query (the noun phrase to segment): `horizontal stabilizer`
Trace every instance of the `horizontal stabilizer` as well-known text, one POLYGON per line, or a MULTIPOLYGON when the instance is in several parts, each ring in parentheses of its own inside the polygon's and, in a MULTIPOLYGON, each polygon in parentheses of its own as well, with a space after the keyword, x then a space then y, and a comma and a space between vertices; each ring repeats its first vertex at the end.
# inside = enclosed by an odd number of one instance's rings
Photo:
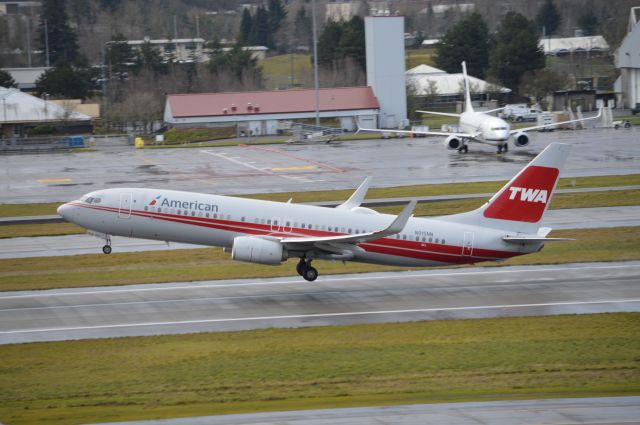
POLYGON ((522 243, 559 242, 557 241, 573 241, 576 239, 570 238, 550 238, 538 236, 506 236, 502 238, 505 242, 521 244, 522 243))
POLYGON ((424 114, 429 114, 443 116, 458 117, 462 116, 460 114, 452 113, 438 112, 434 111, 430 111, 416 110, 416 112, 424 114))

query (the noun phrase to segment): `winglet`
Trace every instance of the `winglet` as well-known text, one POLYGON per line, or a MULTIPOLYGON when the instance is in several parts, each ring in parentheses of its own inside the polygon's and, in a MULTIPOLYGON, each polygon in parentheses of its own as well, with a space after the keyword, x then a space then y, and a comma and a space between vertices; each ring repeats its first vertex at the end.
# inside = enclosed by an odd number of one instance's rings
POLYGON ((403 210, 396 218, 391 224, 388 228, 380 232, 379 233, 385 236, 399 233, 403 230, 412 214, 417 204, 417 200, 411 200, 403 210))
POLYGON ((363 201, 369 188, 369 184, 372 178, 371 176, 368 176, 351 196, 348 200, 341 204, 336 207, 338 209, 347 209, 349 210, 356 207, 359 207, 363 201))

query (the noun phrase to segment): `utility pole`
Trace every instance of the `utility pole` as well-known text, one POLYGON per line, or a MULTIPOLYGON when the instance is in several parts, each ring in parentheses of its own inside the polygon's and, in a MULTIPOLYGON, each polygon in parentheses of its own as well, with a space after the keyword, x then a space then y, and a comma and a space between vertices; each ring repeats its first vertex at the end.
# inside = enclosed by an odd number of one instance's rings
POLYGON ((48 36, 48 24, 46 19, 44 20, 45 34, 45 47, 46 63, 46 67, 50 67, 49 49, 48 36))
POLYGON ((315 116, 316 126, 320 127, 319 110, 319 95, 318 72, 317 43, 316 22, 315 0, 312 0, 312 21, 313 43, 314 72, 315 101, 315 116))

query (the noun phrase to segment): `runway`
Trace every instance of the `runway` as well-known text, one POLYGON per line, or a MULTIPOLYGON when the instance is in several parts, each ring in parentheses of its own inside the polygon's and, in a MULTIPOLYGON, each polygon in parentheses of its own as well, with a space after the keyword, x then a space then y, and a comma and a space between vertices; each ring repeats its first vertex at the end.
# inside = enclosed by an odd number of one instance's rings
POLYGON ((442 146, 442 137, 427 138, 381 139, 314 145, 248 145, 233 147, 137 150, 132 147, 114 147, 91 152, 35 155, 14 155, 0 157, 0 199, 7 203, 58 202, 73 200, 90 191, 110 187, 142 187, 171 189, 227 195, 270 192, 353 189, 368 176, 373 176, 372 187, 386 187, 415 184, 499 180, 511 178, 530 160, 552 142, 564 142, 573 146, 563 177, 637 173, 640 166, 640 126, 625 130, 595 129, 531 134, 533 141, 524 149, 513 148, 506 155, 496 155, 495 148, 474 144, 467 155, 447 150, 442 146))
POLYGON ((114 287, 86 288, 1 293, 0 298, 0 344, 27 342, 217 331, 233 331, 275 327, 295 327, 430 320, 635 311, 640 311, 640 262, 623 262, 536 266, 442 269, 366 274, 322 276, 313 285, 297 278, 254 279, 114 287))
POLYGON ((480 424, 505 425, 539 424, 558 425, 588 424, 593 425, 623 425, 640 424, 640 397, 604 397, 600 398, 572 398, 562 399, 451 403, 332 409, 226 415, 146 421, 110 423, 105 425, 282 425, 368 425, 372 424, 385 425, 422 425, 427 424, 450 425, 476 425, 480 424))
MULTIPOLYGON (((0 239, 0 259, 91 254, 101 253, 101 248, 104 243, 101 239, 87 234, 41 237, 28 237, 4 239, 0 239)), ((628 206, 624 207, 611 207, 549 210, 544 217, 542 225, 558 229, 634 226, 640 226, 640 206, 628 206)), ((165 242, 121 237, 112 237, 113 253, 152 251, 175 249, 182 249, 203 248, 199 245, 174 243, 166 244, 165 242)))

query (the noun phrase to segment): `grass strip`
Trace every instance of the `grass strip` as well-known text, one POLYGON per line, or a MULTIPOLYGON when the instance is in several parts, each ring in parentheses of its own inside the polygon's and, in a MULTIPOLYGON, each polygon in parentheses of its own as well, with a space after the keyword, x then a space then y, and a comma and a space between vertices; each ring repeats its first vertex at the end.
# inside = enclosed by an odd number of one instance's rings
POLYGON ((0 396, 0 420, 16 425, 45 423, 58 425, 104 421, 119 421, 281 410, 358 406, 524 398, 614 396, 640 394, 640 314, 636 313, 511 318, 319 327, 299 329, 271 329, 254 331, 26 344, 0 346, 0 375, 4 379, 0 396))
MULTIPOLYGON (((506 181, 475 182, 415 185, 384 188, 373 188, 368 191, 368 199, 383 198, 447 195, 481 193, 494 193, 504 185, 506 181)), ((293 202, 334 201, 348 199, 353 192, 354 189, 329 191, 269 193, 242 195, 244 197, 285 202, 293 197, 293 202)), ((599 176, 568 178, 561 178, 557 188, 583 188, 640 185, 640 174, 625 175, 599 176)), ((19 204, 0 204, 0 217, 51 215, 56 214, 56 209, 63 202, 53 203, 19 204)))
MULTIPOLYGON (((279 266, 266 266, 237 262, 230 259, 230 255, 217 248, 177 250, 103 254, 89 254, 73 256, 71 261, 69 256, 5 259, 0 259, 0 291, 117 285, 262 277, 295 276, 295 261, 291 260, 279 266)), ((548 244, 541 252, 514 258, 501 263, 482 263, 488 266, 502 265, 553 264, 580 262, 640 260, 640 227, 620 227, 612 228, 561 230, 551 232, 553 237, 577 238, 575 241, 548 244)), ((346 262, 346 263, 315 260, 314 265, 322 275, 402 270, 406 268, 346 262)), ((96 239, 96 253, 102 244, 96 239)))

